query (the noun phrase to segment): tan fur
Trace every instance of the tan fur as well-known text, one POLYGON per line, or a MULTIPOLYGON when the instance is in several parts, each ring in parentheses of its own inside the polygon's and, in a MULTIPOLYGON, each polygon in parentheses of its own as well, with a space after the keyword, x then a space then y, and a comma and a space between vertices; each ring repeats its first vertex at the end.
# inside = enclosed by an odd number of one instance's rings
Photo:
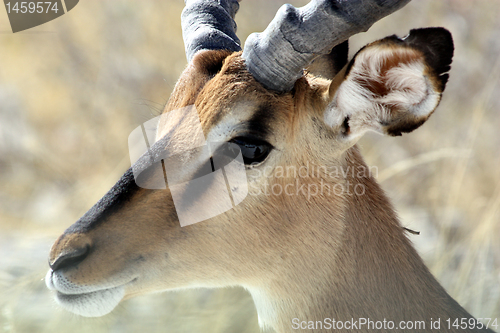
MULTIPOLYGON (((53 262, 66 253, 85 245, 92 249, 86 258, 75 267, 65 268, 64 276, 74 285, 112 285, 114 280, 125 284, 125 298, 160 290, 195 287, 215 287, 237 285, 247 288, 254 297, 262 326, 272 327, 279 333, 292 331, 292 318, 314 321, 332 318, 339 320, 366 318, 373 320, 422 320, 454 318, 471 317, 444 290, 432 276, 411 245, 382 189, 370 175, 362 176, 332 177, 322 168, 299 179, 306 186, 322 182, 331 185, 361 184, 366 191, 363 195, 331 194, 325 193, 307 198, 303 195, 251 195, 233 209, 212 219, 181 228, 178 222, 169 190, 158 191, 138 189, 132 193, 92 229, 62 235, 52 249, 50 257, 53 262)), ((271 174, 279 167, 315 165, 339 168, 367 168, 354 144, 338 140, 339 129, 327 126, 322 120, 323 113, 340 83, 334 80, 331 86, 329 81, 312 77, 299 79, 291 93, 277 94, 266 90, 247 72, 239 53, 230 54, 220 51, 205 51, 197 54, 180 79, 164 112, 194 104, 197 110, 206 136, 218 124, 233 116, 236 110, 252 114, 259 105, 266 105, 273 113, 269 141, 275 148, 261 167, 270 166, 271 174)), ((269 177, 260 173, 258 166, 247 170, 248 181, 255 187, 294 184, 296 177, 269 177)), ((440 332, 449 332, 442 326, 440 332)))

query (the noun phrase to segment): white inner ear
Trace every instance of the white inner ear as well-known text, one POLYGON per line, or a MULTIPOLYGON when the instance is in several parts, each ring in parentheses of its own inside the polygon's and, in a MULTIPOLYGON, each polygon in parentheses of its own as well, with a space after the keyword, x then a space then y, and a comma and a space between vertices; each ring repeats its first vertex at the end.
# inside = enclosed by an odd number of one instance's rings
POLYGON ((384 103, 405 106, 409 108, 422 102, 427 95, 427 87, 425 78, 423 75, 424 67, 422 63, 416 62, 409 64, 405 64, 392 68, 386 72, 385 85, 389 88, 391 92, 385 96, 378 97, 374 96, 374 101, 378 103, 384 103))
POLYGON ((408 112, 418 117, 426 116, 434 110, 440 100, 440 94, 436 92, 425 73, 426 67, 422 56, 414 50, 406 48, 393 48, 372 46, 362 51, 358 54, 352 67, 347 77, 337 90, 325 113, 324 120, 330 127, 340 126, 349 116, 350 138, 361 136, 368 130, 372 130, 383 133, 381 123, 388 123, 403 112, 408 112), (385 93, 381 94, 375 89, 370 89, 366 83, 370 83, 370 85, 384 87, 385 93), (386 62, 394 62, 394 66, 387 68, 386 62), (405 59, 405 61, 395 61, 398 59, 405 59))
POLYGON ((435 91, 427 77, 424 73, 425 69, 425 65, 421 62, 416 62, 408 64, 402 64, 387 71, 386 78, 386 86, 392 91, 387 95, 375 99, 375 102, 396 106, 400 109, 406 110, 416 116, 426 116, 434 110, 439 101, 440 94, 435 91))

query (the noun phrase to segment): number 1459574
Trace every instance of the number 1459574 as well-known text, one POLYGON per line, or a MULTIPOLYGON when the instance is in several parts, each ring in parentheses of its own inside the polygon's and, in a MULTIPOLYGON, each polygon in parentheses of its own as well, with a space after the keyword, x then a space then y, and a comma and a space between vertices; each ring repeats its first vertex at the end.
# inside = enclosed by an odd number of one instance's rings
POLYGON ((4 5, 6 5, 7 13, 9 14, 13 12, 16 13, 48 13, 50 12, 57 13, 59 9, 56 1, 34 1, 32 2, 9 2, 4 5))

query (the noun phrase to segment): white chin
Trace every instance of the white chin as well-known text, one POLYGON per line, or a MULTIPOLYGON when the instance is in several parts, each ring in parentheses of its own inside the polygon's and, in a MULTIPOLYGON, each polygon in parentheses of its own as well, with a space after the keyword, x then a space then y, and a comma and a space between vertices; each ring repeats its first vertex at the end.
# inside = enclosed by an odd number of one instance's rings
POLYGON ((123 286, 81 294, 64 294, 60 292, 57 292, 56 299, 59 304, 66 310, 81 316, 90 317, 97 317, 105 315, 111 312, 119 303, 123 297, 125 291, 123 286))

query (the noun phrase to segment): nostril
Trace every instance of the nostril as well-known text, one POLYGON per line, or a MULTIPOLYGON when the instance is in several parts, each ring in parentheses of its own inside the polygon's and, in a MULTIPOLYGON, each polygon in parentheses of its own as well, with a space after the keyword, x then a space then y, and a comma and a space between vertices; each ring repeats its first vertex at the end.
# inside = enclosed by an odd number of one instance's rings
POLYGON ((86 245, 78 248, 74 248, 71 252, 63 253, 52 262, 49 261, 49 265, 52 270, 55 271, 59 269, 68 268, 72 266, 76 266, 85 259, 90 251, 90 245, 86 245))

